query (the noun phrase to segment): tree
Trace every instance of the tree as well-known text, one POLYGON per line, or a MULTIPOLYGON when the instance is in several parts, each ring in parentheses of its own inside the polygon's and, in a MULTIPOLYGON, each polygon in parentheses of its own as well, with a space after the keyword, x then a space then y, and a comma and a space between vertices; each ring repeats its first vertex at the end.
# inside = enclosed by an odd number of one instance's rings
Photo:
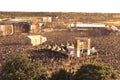
POLYGON ((9 80, 7 79, 12 80, 38 80, 42 74, 43 75, 45 72, 45 67, 44 69, 42 65, 39 61, 31 62, 30 60, 27 56, 26 54, 17 54, 19 55, 13 54, 12 57, 11 57, 8 59, 6 61, 2 66, 1 75, 1 80, 9 80))
POLYGON ((82 66, 81 67, 76 73, 74 76, 74 80, 114 80, 118 79, 118 75, 113 69, 113 68, 102 63, 94 63, 96 64, 90 63, 92 64, 86 64, 82 66))
POLYGON ((64 69, 59 69, 61 70, 54 72, 56 73, 53 73, 50 79, 51 80, 70 80, 70 79, 72 75, 64 69))

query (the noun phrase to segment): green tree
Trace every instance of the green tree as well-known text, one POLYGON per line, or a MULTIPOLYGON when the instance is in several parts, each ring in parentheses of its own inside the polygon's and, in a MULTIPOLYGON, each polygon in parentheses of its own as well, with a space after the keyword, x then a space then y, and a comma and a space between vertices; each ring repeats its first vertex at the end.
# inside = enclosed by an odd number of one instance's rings
POLYGON ((60 70, 53 73, 50 79, 51 80, 71 80, 70 77, 71 79, 72 75, 64 69, 60 69, 60 70))
POLYGON ((39 61, 31 62, 30 60, 27 56, 26 54, 19 54, 17 55, 13 54, 12 57, 11 57, 8 59, 6 61, 2 66, 1 75, 1 80, 40 80, 41 75, 42 75, 46 72, 45 67, 44 69, 42 65, 39 61))
POLYGON ((74 80, 117 80, 118 79, 118 75, 113 69, 113 68, 102 63, 94 63, 96 64, 90 63, 92 64, 86 64, 82 66, 81 67, 76 73, 74 76, 74 80))

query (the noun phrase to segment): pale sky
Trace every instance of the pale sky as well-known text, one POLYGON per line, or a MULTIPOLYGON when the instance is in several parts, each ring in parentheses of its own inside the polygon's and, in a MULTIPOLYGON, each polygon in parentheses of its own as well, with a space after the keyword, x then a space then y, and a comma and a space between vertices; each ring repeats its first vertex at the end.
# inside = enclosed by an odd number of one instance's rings
POLYGON ((95 12, 110 13, 120 13, 120 0, 0 0, 0 11, 27 11, 42 12, 95 12))

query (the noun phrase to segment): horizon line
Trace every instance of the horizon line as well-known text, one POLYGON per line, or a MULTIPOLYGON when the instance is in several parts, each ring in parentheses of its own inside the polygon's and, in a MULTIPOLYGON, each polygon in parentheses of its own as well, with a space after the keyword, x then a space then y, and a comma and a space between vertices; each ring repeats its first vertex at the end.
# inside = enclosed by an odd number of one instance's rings
POLYGON ((9 11, 5 10, 7 11, 0 11, 1 12, 33 12, 37 13, 38 12, 43 12, 56 13, 60 13, 58 12, 65 13, 100 13, 105 14, 103 13, 108 14, 120 14, 120 12, 88 12, 90 11, 86 12, 84 12, 80 11, 82 12, 78 11, 9 11))

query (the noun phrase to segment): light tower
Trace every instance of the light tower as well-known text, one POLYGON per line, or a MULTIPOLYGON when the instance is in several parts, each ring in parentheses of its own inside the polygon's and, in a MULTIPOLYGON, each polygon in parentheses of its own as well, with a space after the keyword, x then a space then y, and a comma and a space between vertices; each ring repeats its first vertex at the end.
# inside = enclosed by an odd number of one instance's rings
POLYGON ((90 55, 91 42, 91 39, 89 38, 85 38, 81 37, 83 38, 79 37, 76 37, 77 41, 77 46, 76 50, 77 48, 76 54, 77 52, 77 57, 80 57, 80 54, 85 52, 82 51, 84 50, 87 50, 87 55, 90 55))

